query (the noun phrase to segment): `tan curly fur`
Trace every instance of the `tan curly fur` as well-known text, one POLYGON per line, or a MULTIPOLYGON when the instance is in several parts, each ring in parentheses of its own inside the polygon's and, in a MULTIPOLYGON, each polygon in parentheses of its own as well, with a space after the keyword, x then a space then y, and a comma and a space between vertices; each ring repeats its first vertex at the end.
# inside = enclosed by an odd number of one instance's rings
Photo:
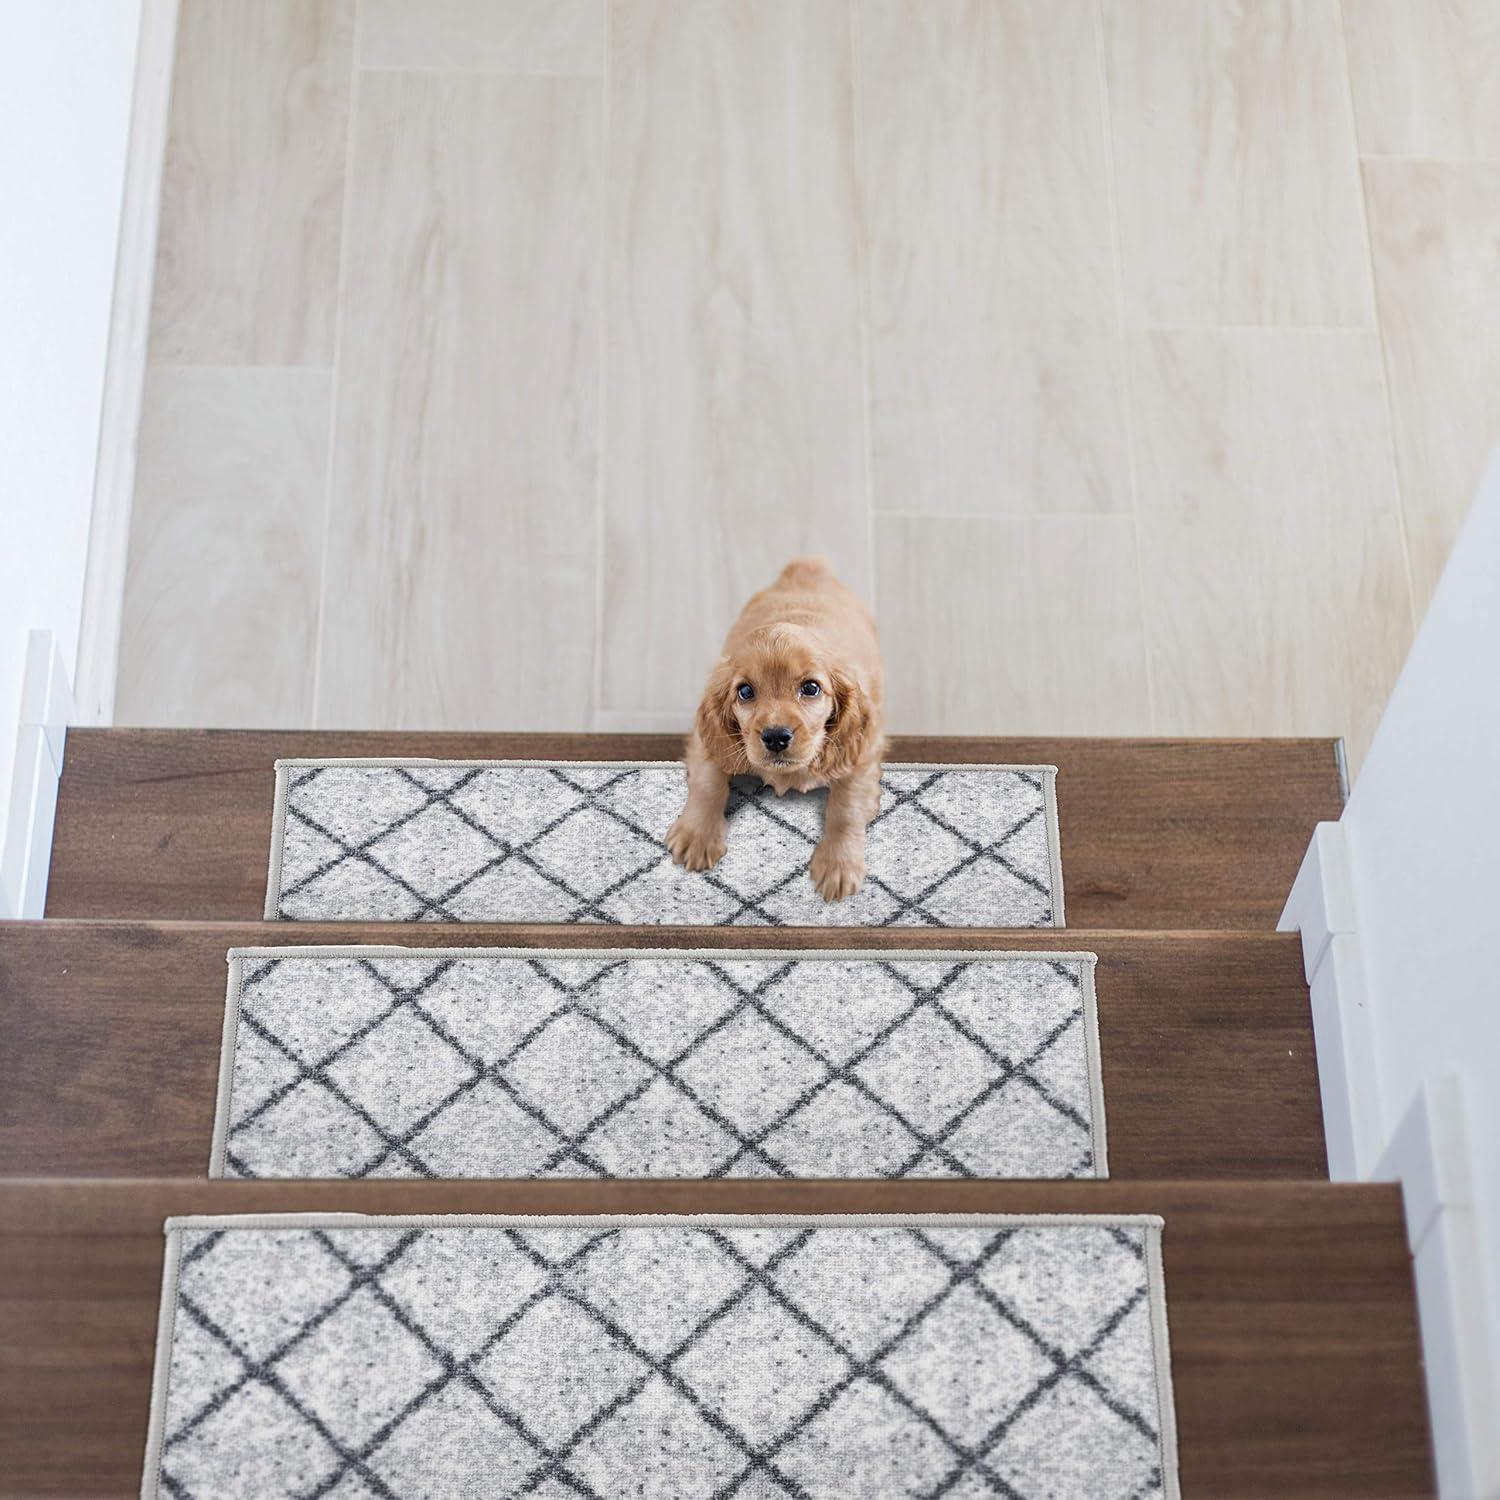
POLYGON ((705 686, 686 753, 690 797, 667 837, 675 859, 691 869, 710 869, 724 851, 727 835, 723 809, 730 776, 756 774, 779 794, 828 786, 830 792, 825 831, 811 862, 812 879, 826 899, 841 899, 858 889, 864 875, 864 828, 878 805, 879 766, 883 750, 883 677, 874 622, 868 610, 819 558, 789 562, 773 585, 751 597, 732 629, 705 686))

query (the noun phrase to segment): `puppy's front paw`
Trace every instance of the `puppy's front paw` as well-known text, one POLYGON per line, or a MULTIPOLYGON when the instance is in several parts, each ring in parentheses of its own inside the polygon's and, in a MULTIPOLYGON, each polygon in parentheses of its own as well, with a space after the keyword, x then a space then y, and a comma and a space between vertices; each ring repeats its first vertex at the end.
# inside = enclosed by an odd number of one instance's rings
POLYGON ((666 843, 674 861, 691 871, 705 871, 713 868, 723 856, 727 843, 727 822, 722 818, 706 827, 683 816, 678 818, 670 827, 666 836, 666 843))
POLYGON ((862 886, 865 875, 864 844, 832 843, 826 838, 818 843, 811 858, 809 870, 814 886, 825 901, 834 902, 853 896, 862 886))

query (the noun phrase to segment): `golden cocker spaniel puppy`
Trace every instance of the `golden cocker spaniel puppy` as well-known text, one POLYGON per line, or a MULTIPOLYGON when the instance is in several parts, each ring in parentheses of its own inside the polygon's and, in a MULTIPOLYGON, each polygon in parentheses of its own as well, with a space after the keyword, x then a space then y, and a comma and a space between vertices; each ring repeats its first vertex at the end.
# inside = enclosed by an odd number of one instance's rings
POLYGON ((725 810, 731 776, 754 774, 780 794, 829 787, 824 833, 809 862, 812 881, 826 901, 842 900, 860 890, 865 874, 865 829, 878 807, 882 735, 883 684, 876 629, 869 611, 821 559, 799 558, 787 564, 774 584, 751 597, 731 630, 704 693, 686 751, 688 797, 666 838, 674 860, 690 870, 710 870, 725 853, 728 831, 725 810))

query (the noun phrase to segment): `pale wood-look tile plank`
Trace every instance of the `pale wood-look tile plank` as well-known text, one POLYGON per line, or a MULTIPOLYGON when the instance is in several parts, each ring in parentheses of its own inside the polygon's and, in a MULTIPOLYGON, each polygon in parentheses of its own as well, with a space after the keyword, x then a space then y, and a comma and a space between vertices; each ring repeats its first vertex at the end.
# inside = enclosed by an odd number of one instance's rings
POLYGON ((1126 315, 1135 326, 1220 325, 1372 325, 1373 317, 1368 258, 1361 216, 1357 159, 1337 0, 1103 0, 1126 315))
POLYGON ((166 363, 327 365, 332 362, 355 0, 182 0, 174 68, 151 325, 151 358, 166 363))
POLYGON ((1158 734, 1345 734, 1355 763, 1368 742, 1411 639, 1412 619, 1378 339, 1361 331, 1190 331, 1137 334, 1131 346, 1141 520, 1141 556, 1158 734))
POLYGON ((1093 0, 986 0, 960 5, 932 5, 923 0, 855 0, 854 33, 860 208, 868 246, 873 495, 876 510, 982 513, 1127 511, 1131 503, 1098 35, 1093 0))
POLYGON ((310 723, 323 525, 330 396, 330 372, 299 369, 150 369, 144 392, 120 647, 116 721, 176 727, 300 727, 310 723))
POLYGON ((361 66, 386 69, 419 68, 470 70, 543 75, 602 74, 606 0, 361 0, 358 60, 361 66))
POLYGON ((620 0, 612 14, 604 593, 601 707, 635 711, 692 708, 722 635, 743 600, 799 551, 824 553, 856 590, 869 585, 868 489, 854 192, 848 7, 819 0, 620 0))
POLYGON ((880 516, 877 521, 879 617, 891 730, 895 732, 1009 734, 1147 734, 1151 728, 1133 519, 1126 517, 945 518, 880 516))
POLYGON ((1391 394, 1400 477, 1418 608, 1425 608, 1477 486, 1489 450, 1500 438, 1500 209, 1500 165, 1368 162, 1364 168, 1381 322, 1391 394))
POLYGON ((327 577, 316 724, 337 727, 582 728, 588 721, 594 629, 600 320, 599 254, 601 85, 597 81, 374 72, 360 75, 351 184, 351 250, 345 269, 327 577))
POLYGON ((1500 162, 1500 6, 1493 0, 1344 0, 1344 24, 1360 148, 1366 155, 1409 156, 1500 162))

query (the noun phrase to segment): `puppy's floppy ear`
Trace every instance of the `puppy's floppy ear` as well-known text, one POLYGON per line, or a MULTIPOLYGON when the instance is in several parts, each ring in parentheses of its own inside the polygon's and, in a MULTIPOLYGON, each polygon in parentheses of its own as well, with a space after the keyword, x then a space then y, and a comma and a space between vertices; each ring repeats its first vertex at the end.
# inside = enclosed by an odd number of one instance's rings
POLYGON ((834 669, 830 674, 834 709, 827 723, 824 742, 817 766, 819 773, 832 779, 847 773, 860 762, 868 748, 872 725, 871 704, 858 680, 834 669))
POLYGON ((696 733, 707 758, 728 774, 740 774, 749 768, 738 723, 732 708, 735 673, 729 656, 720 658, 711 673, 695 717, 696 733))

